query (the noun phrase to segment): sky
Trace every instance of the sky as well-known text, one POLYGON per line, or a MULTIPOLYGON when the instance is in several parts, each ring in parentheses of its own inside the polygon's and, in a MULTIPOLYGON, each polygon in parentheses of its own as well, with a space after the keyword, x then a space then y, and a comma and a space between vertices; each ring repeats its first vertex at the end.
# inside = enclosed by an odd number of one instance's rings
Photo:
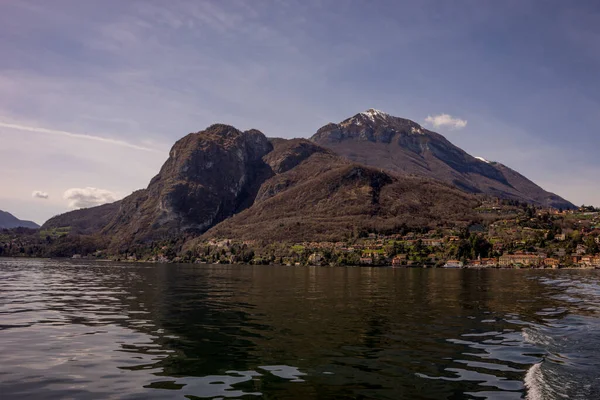
POLYGON ((339 122, 365 109, 374 108, 411 120, 440 133, 472 155, 500 162, 513 168, 543 187, 577 204, 600 205, 600 5, 597 1, 509 0, 386 1, 322 0, 184 1, 140 0, 0 0, 0 209, 41 224, 50 217, 69 210, 113 201, 144 187, 159 170, 175 140, 220 121, 244 130, 257 128, 270 137, 309 137, 328 122, 339 122))

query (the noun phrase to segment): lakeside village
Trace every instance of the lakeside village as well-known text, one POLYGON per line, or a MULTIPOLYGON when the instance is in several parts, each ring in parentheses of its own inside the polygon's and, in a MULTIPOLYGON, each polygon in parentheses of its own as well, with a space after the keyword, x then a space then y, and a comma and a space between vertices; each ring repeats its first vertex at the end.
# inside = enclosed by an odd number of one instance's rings
MULTIPOLYGON (((485 203, 477 210, 495 221, 488 224, 483 223, 456 230, 416 230, 405 227, 400 228, 400 233, 385 233, 365 232, 345 241, 329 242, 305 242, 292 245, 278 244, 260 246, 260 251, 256 250, 258 243, 251 241, 238 242, 227 239, 211 240, 203 244, 195 251, 189 251, 184 257, 176 257, 175 261, 203 263, 234 263, 333 266, 341 265, 358 266, 475 268, 600 268, 600 209, 583 206, 576 210, 537 209, 527 205, 513 205, 510 201, 485 203)), ((152 260, 159 262, 171 261, 159 254, 152 260)))
POLYGON ((89 237, 72 235, 63 229, 59 232, 34 231, 26 234, 6 230, 0 233, 0 255, 9 256, 93 258, 135 262, 249 264, 257 265, 272 264, 304 266, 382 266, 405 267, 490 268, 600 268, 600 210, 590 206, 583 206, 575 210, 544 209, 508 200, 491 200, 484 203, 476 210, 481 217, 479 223, 464 228, 438 229, 399 227, 392 232, 357 232, 342 241, 305 242, 292 244, 283 242, 266 244, 255 241, 232 240, 225 238, 189 243, 189 238, 178 238, 130 248, 116 256, 110 254, 89 237))

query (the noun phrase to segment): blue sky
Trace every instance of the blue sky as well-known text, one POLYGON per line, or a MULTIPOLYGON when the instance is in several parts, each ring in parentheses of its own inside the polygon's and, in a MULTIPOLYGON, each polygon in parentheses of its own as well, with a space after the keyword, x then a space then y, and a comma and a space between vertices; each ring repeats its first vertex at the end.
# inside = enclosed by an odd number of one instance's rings
POLYGON ((57 213, 122 197, 144 186, 158 171, 176 139, 220 121, 244 129, 257 128, 272 137, 308 137, 327 122, 337 122, 371 107, 419 122, 439 132, 471 154, 507 164, 542 186, 574 202, 600 205, 600 137, 600 4, 595 1, 309 1, 160 1, 0 0, 0 208, 40 223, 57 213), (465 127, 427 125, 426 118, 445 114, 467 122, 465 127))

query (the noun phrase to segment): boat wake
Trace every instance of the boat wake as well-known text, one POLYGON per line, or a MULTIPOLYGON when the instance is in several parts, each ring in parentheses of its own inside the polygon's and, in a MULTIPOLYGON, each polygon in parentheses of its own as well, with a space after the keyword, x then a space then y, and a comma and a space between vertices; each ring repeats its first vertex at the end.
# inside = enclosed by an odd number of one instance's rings
POLYGON ((540 324, 532 324, 522 329, 521 333, 524 342, 532 345, 546 353, 541 362, 533 364, 528 370, 524 379, 524 385, 527 391, 526 398, 530 400, 563 399, 600 399, 600 379, 596 372, 599 365, 600 354, 598 351, 600 327, 598 320, 598 312, 600 301, 600 287, 595 281, 591 283, 579 277, 579 279, 548 280, 542 279, 541 282, 553 287, 561 287, 561 292, 552 297, 570 306, 567 313, 566 308, 545 309, 537 313, 544 321, 540 324))
POLYGON ((533 365, 527 372, 524 380, 524 384, 528 392, 526 398, 529 400, 543 400, 547 398, 548 389, 544 379, 542 368, 542 362, 533 365))

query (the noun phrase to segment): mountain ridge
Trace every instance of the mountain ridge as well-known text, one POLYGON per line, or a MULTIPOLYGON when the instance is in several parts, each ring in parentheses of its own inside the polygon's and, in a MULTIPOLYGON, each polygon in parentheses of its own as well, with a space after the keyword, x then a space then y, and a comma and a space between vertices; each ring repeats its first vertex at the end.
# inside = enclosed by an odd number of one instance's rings
POLYGON ((436 133, 425 129, 415 122, 371 109, 336 124, 329 124, 319 129, 311 139, 268 138, 258 130, 241 131, 230 125, 214 124, 202 131, 188 134, 175 143, 160 171, 146 187, 112 204, 63 214, 46 222, 42 228, 70 226, 72 234, 97 235, 108 238, 113 252, 122 252, 134 243, 146 243, 182 235, 204 240, 219 237, 271 241, 339 239, 366 229, 394 229, 400 225, 418 227, 467 226, 479 217, 472 211, 479 203, 477 194, 524 200, 514 183, 534 192, 542 189, 521 175, 500 164, 483 161, 471 156, 436 133))
POLYGON ((419 124, 410 120, 393 116, 375 109, 369 109, 337 123, 329 123, 317 130, 310 140, 356 162, 400 173, 407 173, 432 178, 451 184, 471 193, 480 193, 502 198, 517 200, 543 206, 559 208, 575 208, 573 204, 553 193, 547 192, 519 173, 498 162, 491 162, 472 156, 450 142, 442 135, 424 128, 419 124))
POLYGON ((20 227, 28 228, 32 229, 36 229, 40 227, 38 224, 32 221, 22 220, 19 219, 10 213, 5 211, 0 210, 0 229, 10 229, 20 227))

